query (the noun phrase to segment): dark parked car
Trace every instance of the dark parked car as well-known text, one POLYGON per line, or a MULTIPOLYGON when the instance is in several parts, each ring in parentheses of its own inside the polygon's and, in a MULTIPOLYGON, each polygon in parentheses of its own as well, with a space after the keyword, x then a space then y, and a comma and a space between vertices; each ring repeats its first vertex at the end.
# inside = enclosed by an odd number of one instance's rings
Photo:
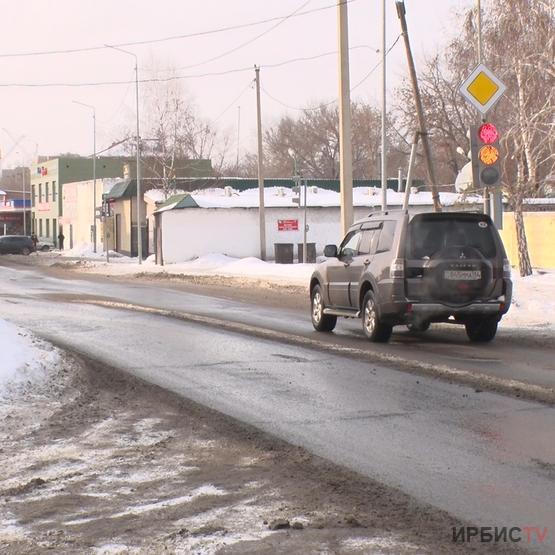
POLYGON ((411 216, 404 210, 372 214, 352 226, 338 249, 334 244, 326 246, 324 254, 329 259, 318 265, 311 279, 310 285, 312 323, 317 331, 332 331, 339 316, 361 318, 364 333, 371 341, 388 342, 393 326, 403 324, 416 331, 425 331, 432 322, 452 322, 464 325, 470 341, 491 341, 496 334, 498 322, 509 309, 512 293, 511 271, 500 236, 488 215, 460 212, 428 213, 411 216))
POLYGON ((35 247, 31 238, 27 236, 11 235, 7 235, 5 236, 0 236, 0 254, 18 254, 29 255, 30 253, 35 251, 35 247))

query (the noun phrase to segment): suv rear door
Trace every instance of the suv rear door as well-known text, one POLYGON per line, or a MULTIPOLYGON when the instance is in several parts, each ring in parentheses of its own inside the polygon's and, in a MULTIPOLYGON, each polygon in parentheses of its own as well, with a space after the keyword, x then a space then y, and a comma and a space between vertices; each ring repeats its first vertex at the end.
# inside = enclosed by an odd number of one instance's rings
POLYGON ((409 224, 405 255, 406 259, 405 282, 407 299, 412 300, 421 300, 454 305, 462 305, 490 296, 502 288, 502 273, 498 267, 502 262, 504 255, 503 247, 491 220, 488 216, 482 214, 446 213, 420 214, 415 216, 409 224))

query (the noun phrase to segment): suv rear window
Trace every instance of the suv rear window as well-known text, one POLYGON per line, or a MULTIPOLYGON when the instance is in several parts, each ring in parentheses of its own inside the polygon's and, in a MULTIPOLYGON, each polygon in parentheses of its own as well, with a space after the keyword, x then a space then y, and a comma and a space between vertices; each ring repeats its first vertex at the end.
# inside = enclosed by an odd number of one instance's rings
POLYGON ((435 254, 446 248, 457 246, 464 247, 472 247, 476 249, 486 258, 494 258, 496 254, 496 245, 491 222, 482 216, 444 213, 440 215, 434 214, 416 215, 409 224, 406 258, 419 259, 431 257, 435 254))

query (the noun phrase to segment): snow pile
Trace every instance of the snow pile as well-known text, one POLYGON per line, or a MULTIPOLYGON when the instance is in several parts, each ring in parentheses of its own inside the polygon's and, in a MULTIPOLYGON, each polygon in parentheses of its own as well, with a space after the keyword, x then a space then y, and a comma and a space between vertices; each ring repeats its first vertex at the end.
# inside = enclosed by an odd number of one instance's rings
MULTIPOLYGON (((196 276, 229 277, 245 281, 254 280, 266 281, 278 285, 290 285, 302 287, 308 287, 310 277, 316 264, 276 264, 272 262, 266 262, 254 257, 239 259, 222 254, 212 253, 187 262, 170 264, 160 266, 155 264, 154 256, 150 256, 140 267, 135 259, 124 258, 116 264, 107 264, 101 260, 95 261, 88 267, 87 271, 109 275, 159 274, 196 276)), ((555 328, 555 272, 546 272, 523 278, 513 275, 513 303, 508 313, 503 319, 503 325, 511 327, 530 327, 555 328)))
POLYGON ((512 327, 539 327, 555 330, 555 272, 538 273, 524 278, 513 274, 513 299, 511 307, 508 313, 503 319, 503 324, 512 327))
MULTIPOLYGON (((98 248, 96 253, 94 252, 94 248, 92 243, 80 243, 71 249, 62 251, 61 254, 66 257, 74 257, 90 259, 95 260, 95 259, 102 260, 106 258, 106 253, 102 249, 102 247, 98 248)), ((110 257, 119 258, 125 258, 130 259, 119 253, 114 251, 109 252, 110 257)))
POLYGON ((34 382, 43 379, 47 370, 54 367, 59 361, 59 353, 51 346, 35 338, 28 332, 10 323, 0 319, 0 350, 2 354, 0 364, 0 398, 15 386, 24 386, 30 382, 34 382))
POLYGON ((260 280, 272 282, 281 285, 307 286, 311 275, 315 268, 315 264, 276 264, 272 262, 266 262, 254 257, 239 259, 215 253, 206 255, 187 262, 167 264, 163 266, 156 265, 154 256, 150 256, 139 266, 137 259, 130 259, 125 257, 116 264, 108 264, 100 260, 93 260, 84 268, 89 272, 110 275, 133 275, 137 273, 197 276, 230 277, 247 280, 260 280))

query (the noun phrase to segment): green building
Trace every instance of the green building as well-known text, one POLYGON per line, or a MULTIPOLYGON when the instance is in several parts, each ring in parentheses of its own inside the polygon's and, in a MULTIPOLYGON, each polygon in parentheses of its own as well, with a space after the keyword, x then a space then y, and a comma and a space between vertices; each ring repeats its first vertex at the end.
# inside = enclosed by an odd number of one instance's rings
MULTIPOLYGON (((39 238, 51 240, 56 246, 58 242, 57 238, 61 228, 61 218, 63 218, 63 186, 67 183, 89 180, 93 178, 93 158, 71 157, 60 157, 32 165, 30 169, 31 185, 31 195, 32 229, 39 238)), ((99 157, 96 161, 96 177, 100 179, 110 177, 123 177, 124 165, 128 159, 120 157, 99 157)))

